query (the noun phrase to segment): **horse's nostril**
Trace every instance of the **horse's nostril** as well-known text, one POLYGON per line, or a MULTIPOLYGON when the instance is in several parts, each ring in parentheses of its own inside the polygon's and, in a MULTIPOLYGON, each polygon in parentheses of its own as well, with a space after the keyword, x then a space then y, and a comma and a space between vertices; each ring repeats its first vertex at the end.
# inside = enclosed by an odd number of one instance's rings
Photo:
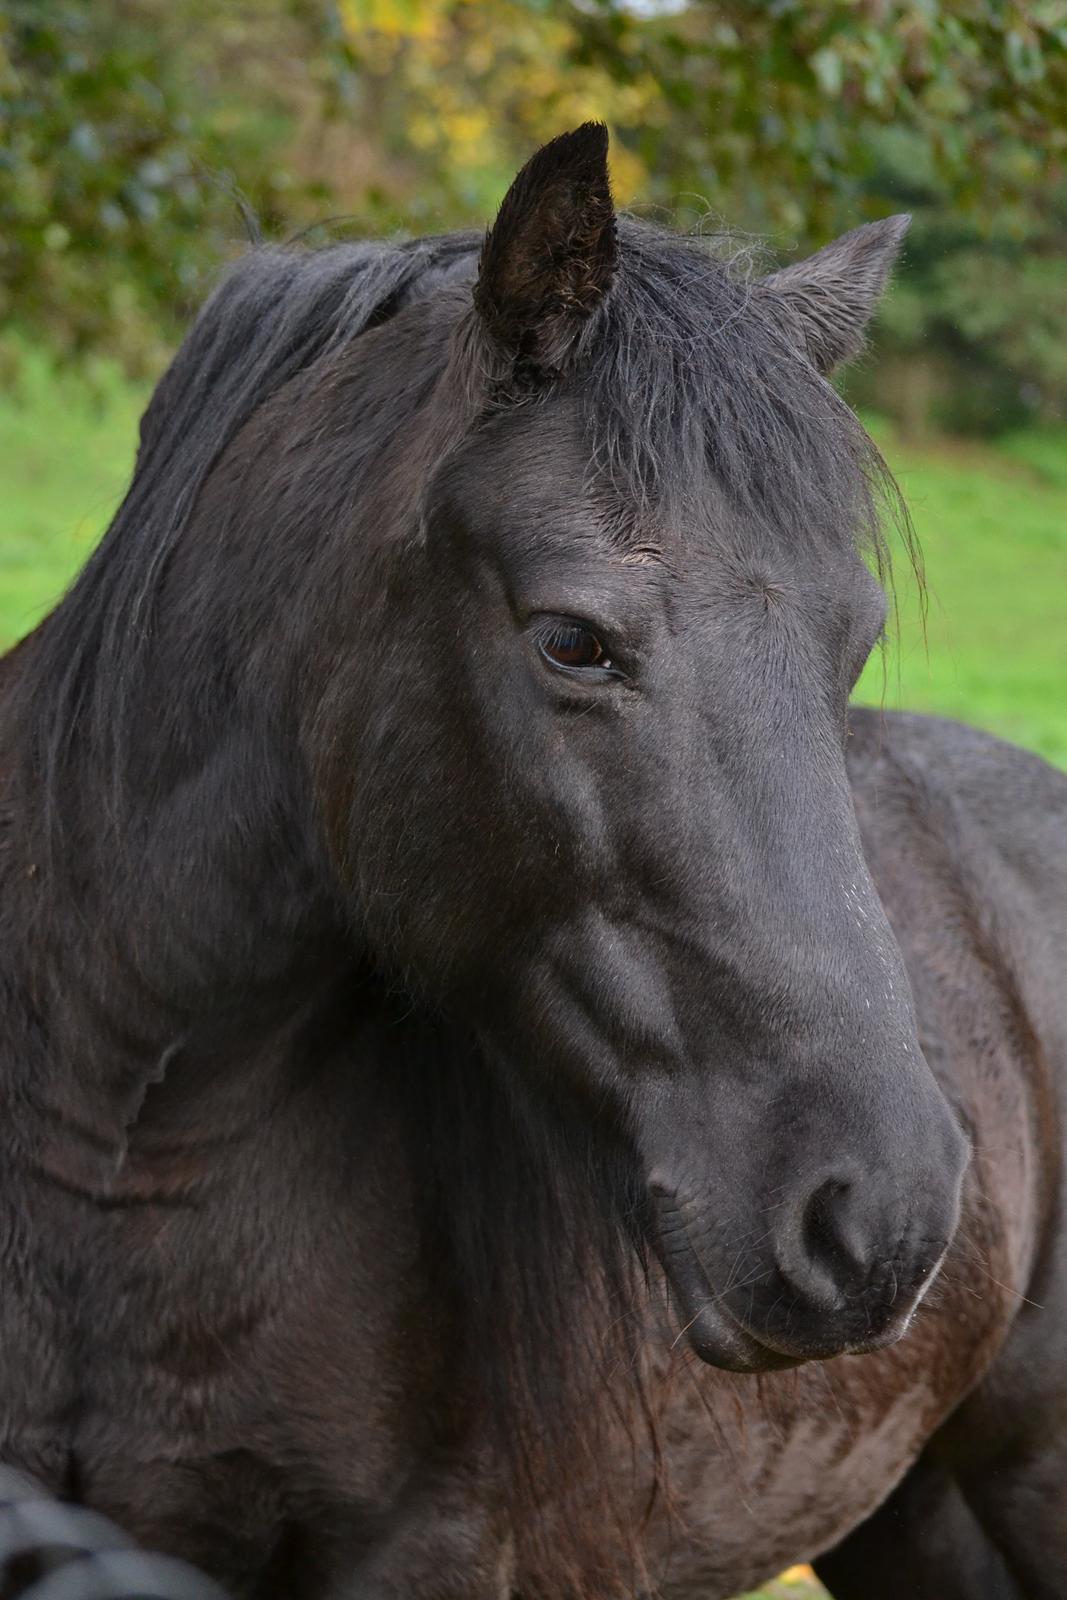
POLYGON ((857 1193, 854 1185, 849 1179, 831 1178, 822 1183, 809 1197, 802 1211, 801 1236, 804 1253, 812 1264, 825 1270, 834 1282, 843 1285, 848 1281, 865 1278, 869 1267, 867 1242, 863 1237, 857 1193))
POLYGON ((804 1302, 826 1313, 840 1309, 846 1300, 864 1287, 874 1266, 876 1247, 867 1215, 862 1182, 850 1173, 835 1173, 822 1177, 811 1190, 797 1196, 783 1216, 775 1239, 775 1254, 780 1273, 804 1302))

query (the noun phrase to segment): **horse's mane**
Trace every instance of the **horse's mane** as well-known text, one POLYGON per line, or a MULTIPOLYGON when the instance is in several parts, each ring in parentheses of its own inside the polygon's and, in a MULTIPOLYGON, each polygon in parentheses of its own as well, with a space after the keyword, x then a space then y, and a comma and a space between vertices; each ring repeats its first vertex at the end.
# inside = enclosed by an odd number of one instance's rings
MULTIPOLYGON (((116 757, 123 741, 123 705, 150 639, 153 604, 166 563, 189 522, 206 480, 246 422, 284 385, 330 350, 394 315, 407 300, 476 256, 477 240, 470 236, 449 236, 400 244, 367 242, 334 244, 318 250, 265 246, 250 250, 228 271, 204 305, 154 393, 141 422, 139 447, 131 485, 107 532, 59 606, 39 626, 18 698, 33 746, 35 788, 46 826, 45 842, 54 861, 62 856, 64 767, 74 730, 100 770, 117 781, 116 757)), ((94 798, 106 808, 108 791, 94 798)))
POLYGON ((398 1040, 397 1075, 405 1100, 403 1116, 420 1181, 421 1227, 436 1305, 453 1309, 460 1335, 454 1399, 461 1410, 476 1406, 476 1428, 492 1453, 493 1487, 508 1523, 525 1600, 619 1600, 647 1592, 641 1549, 647 1516, 670 1509, 669 1487, 663 1476, 656 1403, 650 1398, 650 1356, 663 1380, 671 1363, 681 1377, 695 1358, 687 1352, 652 1352, 657 1319, 662 1333, 671 1326, 659 1282, 649 1276, 633 1169, 618 1145, 528 1091, 506 1064, 493 1061, 458 1030, 414 1013, 407 1002, 409 1027, 398 1040))

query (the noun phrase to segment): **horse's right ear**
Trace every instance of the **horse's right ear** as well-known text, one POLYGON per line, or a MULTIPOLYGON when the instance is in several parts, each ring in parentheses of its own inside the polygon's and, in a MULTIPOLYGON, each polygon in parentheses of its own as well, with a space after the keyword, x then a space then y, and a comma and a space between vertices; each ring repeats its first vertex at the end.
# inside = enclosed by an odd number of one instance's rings
POLYGON ((608 135, 604 125, 591 121, 543 146, 516 176, 483 245, 474 303, 494 347, 515 367, 547 377, 558 376, 567 368, 582 330, 610 288, 617 260, 616 227, 607 166, 608 135))

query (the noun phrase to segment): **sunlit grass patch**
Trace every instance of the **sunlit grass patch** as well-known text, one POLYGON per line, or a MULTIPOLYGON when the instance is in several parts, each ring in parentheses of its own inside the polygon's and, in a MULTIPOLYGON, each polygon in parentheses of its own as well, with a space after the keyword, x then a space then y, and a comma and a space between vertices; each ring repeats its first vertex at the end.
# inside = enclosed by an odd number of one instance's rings
POLYGON ((19 351, 17 362, 6 375, 0 400, 0 649, 22 636, 57 601, 104 531, 126 488, 133 465, 139 416, 147 399, 147 388, 128 383, 107 363, 97 363, 91 376, 77 368, 59 369, 38 350, 19 351))
POLYGON ((809 1566, 797 1566, 790 1569, 775 1581, 750 1595, 743 1597, 743 1600, 828 1600, 827 1592, 819 1583, 809 1566))

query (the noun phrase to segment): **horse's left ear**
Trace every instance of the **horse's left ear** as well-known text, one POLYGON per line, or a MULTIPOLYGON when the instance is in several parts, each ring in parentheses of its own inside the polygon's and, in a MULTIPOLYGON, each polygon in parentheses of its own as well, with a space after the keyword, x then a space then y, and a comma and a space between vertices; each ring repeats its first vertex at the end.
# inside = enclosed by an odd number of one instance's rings
POLYGON ((543 146, 517 175, 484 242, 474 300, 483 323, 496 349, 515 365, 551 377, 566 369, 582 330, 610 287, 617 260, 616 226, 607 167, 608 133, 603 125, 591 121, 543 146))
POLYGON ((823 375, 859 354, 863 347, 867 325, 885 287, 911 219, 903 213, 858 227, 808 258, 759 280, 758 290, 772 299, 780 310, 791 339, 823 375))

